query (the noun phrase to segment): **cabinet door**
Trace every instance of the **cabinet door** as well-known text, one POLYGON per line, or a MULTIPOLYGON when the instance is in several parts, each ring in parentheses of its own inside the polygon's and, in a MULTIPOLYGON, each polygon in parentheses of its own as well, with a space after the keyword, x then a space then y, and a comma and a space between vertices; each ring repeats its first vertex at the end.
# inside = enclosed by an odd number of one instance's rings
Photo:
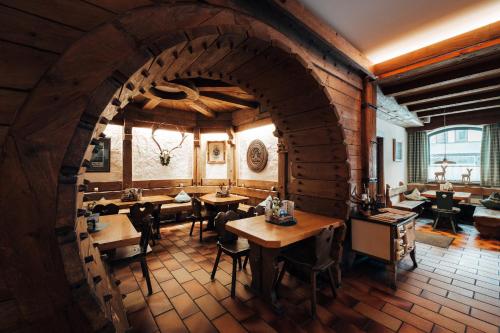
POLYGON ((352 225, 352 231, 351 235, 352 241, 352 249, 355 251, 388 261, 391 261, 391 242, 392 244, 390 226, 382 224, 374 223, 356 219, 352 219, 351 223, 352 225))

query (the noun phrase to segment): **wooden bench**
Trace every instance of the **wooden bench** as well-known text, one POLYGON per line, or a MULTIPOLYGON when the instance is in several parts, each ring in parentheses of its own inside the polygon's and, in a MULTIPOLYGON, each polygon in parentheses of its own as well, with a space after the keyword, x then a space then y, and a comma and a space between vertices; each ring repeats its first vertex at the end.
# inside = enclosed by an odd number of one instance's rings
POLYGON ((500 211, 498 210, 489 209, 483 206, 476 207, 473 215, 474 225, 479 232, 482 236, 491 237, 498 239, 500 238, 500 211))
POLYGON ((181 213, 186 212, 191 213, 192 211, 192 206, 191 202, 188 202, 184 203, 173 203, 165 204, 161 205, 161 208, 160 213, 163 215, 167 215, 181 213))
POLYGON ((424 200, 420 201, 414 200, 409 200, 405 198, 405 194, 408 190, 408 186, 401 182, 400 182, 398 187, 392 188, 387 183, 386 188, 386 207, 392 207, 403 210, 416 212, 420 214, 422 212, 424 205, 426 201, 424 200), (399 202, 393 204, 391 198, 391 197, 398 196, 399 202))

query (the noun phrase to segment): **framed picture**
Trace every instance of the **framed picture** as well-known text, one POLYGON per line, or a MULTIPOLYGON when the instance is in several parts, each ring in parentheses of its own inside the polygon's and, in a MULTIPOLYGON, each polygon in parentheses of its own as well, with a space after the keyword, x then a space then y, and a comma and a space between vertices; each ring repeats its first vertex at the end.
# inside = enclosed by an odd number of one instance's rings
POLYGON ((100 138, 98 144, 94 146, 90 162, 91 167, 87 168, 87 172, 110 172, 110 148, 111 144, 110 142, 110 138, 100 138))
POLYGON ((395 140, 397 139, 393 139, 393 161, 402 161, 403 155, 403 143, 398 141, 395 140))
POLYGON ((225 141, 207 141, 207 163, 212 164, 224 164, 225 162, 225 141))

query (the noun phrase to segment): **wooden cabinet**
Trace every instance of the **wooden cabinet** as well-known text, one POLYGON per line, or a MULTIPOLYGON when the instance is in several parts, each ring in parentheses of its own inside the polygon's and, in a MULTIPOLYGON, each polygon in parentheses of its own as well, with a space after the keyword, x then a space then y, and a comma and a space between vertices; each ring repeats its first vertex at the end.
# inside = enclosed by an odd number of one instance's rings
POLYGON ((415 255, 415 222, 416 216, 402 221, 393 223, 376 220, 364 217, 357 216, 351 218, 351 238, 353 257, 357 254, 365 255, 384 262, 391 276, 390 282, 392 287, 396 288, 397 274, 397 266, 399 261, 410 255, 415 268, 417 265, 415 255))

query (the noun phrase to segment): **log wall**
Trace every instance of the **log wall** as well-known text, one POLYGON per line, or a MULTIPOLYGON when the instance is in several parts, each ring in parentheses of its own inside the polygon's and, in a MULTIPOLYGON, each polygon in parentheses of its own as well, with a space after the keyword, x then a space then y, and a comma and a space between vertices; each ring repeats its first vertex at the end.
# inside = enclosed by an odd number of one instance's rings
MULTIPOLYGON (((240 85, 259 97, 261 104, 267 106, 282 138, 291 166, 287 187, 291 198, 296 200, 300 209, 343 217, 347 216, 348 182, 359 183, 361 179, 360 108, 362 81, 360 76, 339 64, 324 60, 307 45, 300 45, 268 25, 250 16, 214 5, 181 3, 164 5, 145 0, 86 2, 54 0, 46 2, 1 0, 0 15, 4 29, 0 29, 0 132, 0 206, 3 228, 8 231, 0 235, 0 248, 5 249, 0 257, 0 331, 65 331, 86 332, 106 330, 112 319, 100 312, 86 285, 75 281, 87 281, 88 276, 82 269, 75 224, 83 196, 85 167, 91 151, 90 140, 99 136, 106 125, 134 93, 162 78, 201 76, 215 77, 240 85), (317 141, 308 139, 307 132, 317 134, 317 141), (328 181, 329 187, 320 186, 321 181, 328 181), (314 167, 322 171, 312 176, 314 167)), ((98 300, 105 299, 105 294, 95 293, 98 300)))

